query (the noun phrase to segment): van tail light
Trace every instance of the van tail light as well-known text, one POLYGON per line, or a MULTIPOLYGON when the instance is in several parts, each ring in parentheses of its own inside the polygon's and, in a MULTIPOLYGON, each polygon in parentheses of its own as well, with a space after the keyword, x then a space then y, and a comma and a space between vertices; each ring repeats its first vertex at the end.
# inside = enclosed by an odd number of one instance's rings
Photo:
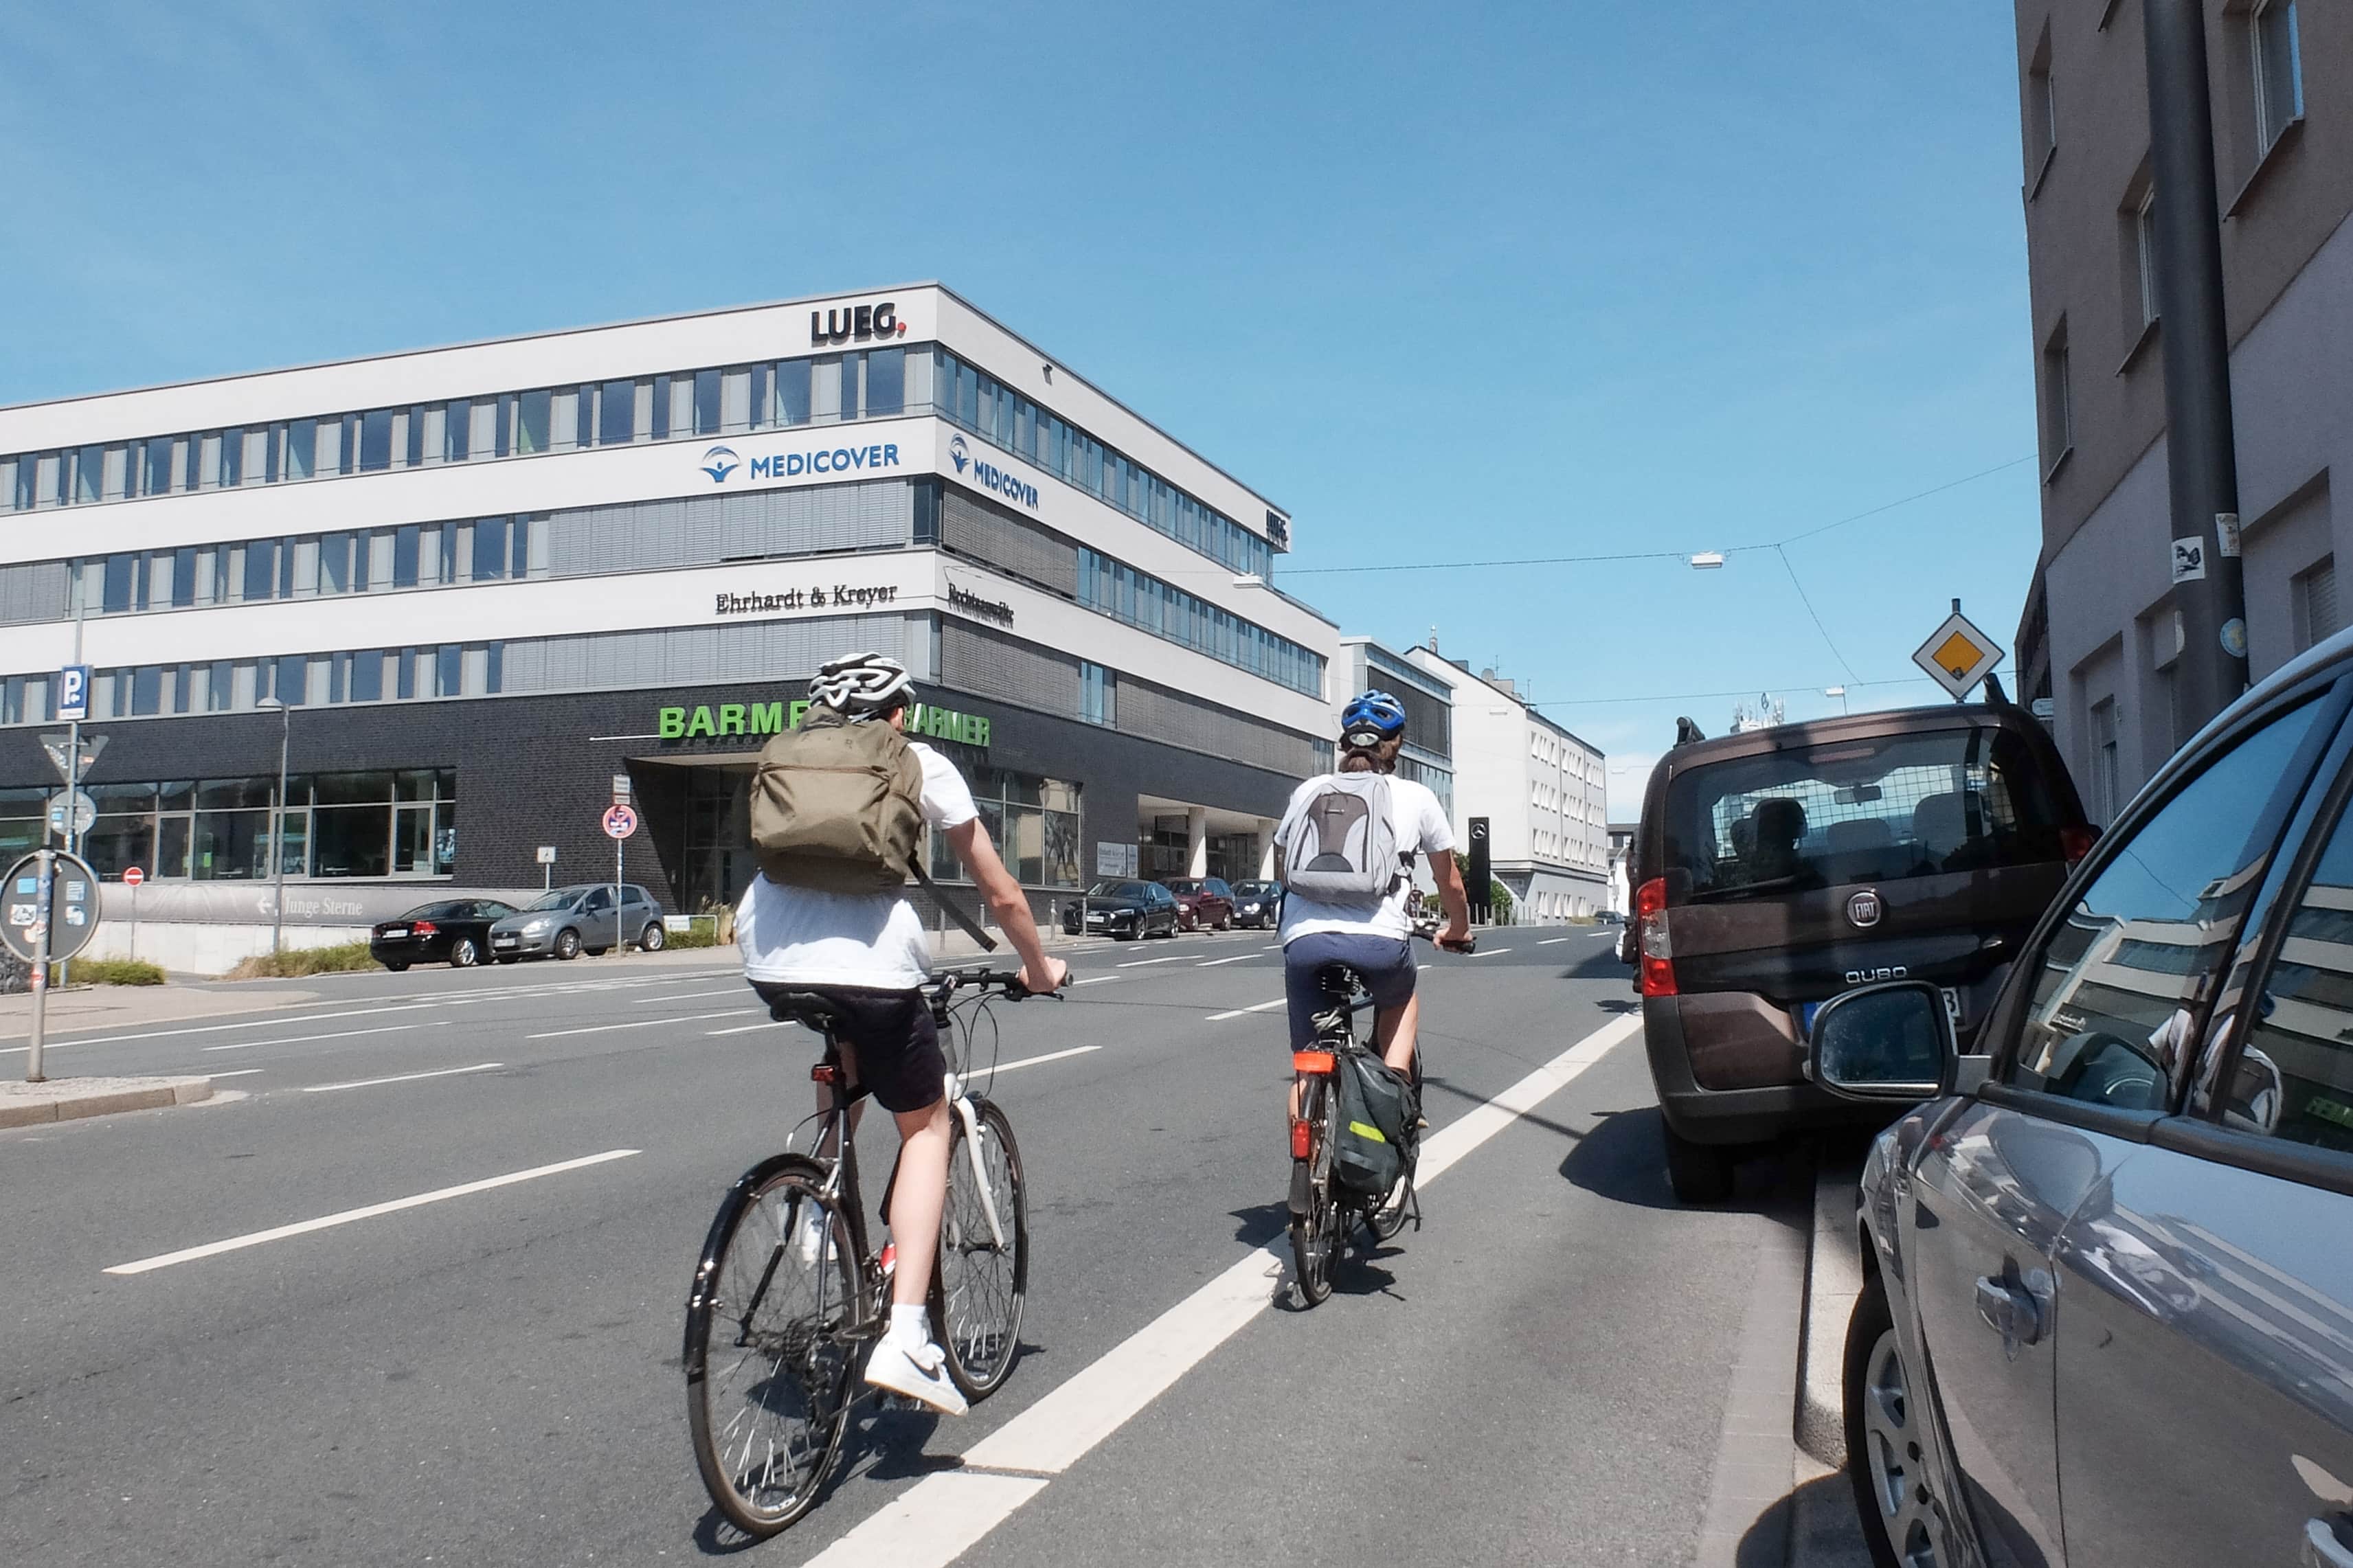
POLYGON ((423 921, 413 922, 412 929, 413 934, 419 937, 429 937, 438 933, 438 927, 434 922, 423 921))
POLYGON ((1636 896, 1636 912, 1641 968, 1640 989, 1644 997, 1677 995, 1678 990, 1673 966, 1666 906, 1666 884, 1664 879, 1652 879, 1641 885, 1636 896))
POLYGON ((1311 1124, 1304 1120, 1293 1119, 1291 1124, 1291 1146, 1292 1157, 1298 1160, 1304 1160, 1310 1157, 1312 1134, 1311 1124))
POLYGON ((2059 835, 2066 861, 2071 867, 2081 862, 2091 850, 2098 836, 2096 829, 2086 826, 2063 826, 2059 835))

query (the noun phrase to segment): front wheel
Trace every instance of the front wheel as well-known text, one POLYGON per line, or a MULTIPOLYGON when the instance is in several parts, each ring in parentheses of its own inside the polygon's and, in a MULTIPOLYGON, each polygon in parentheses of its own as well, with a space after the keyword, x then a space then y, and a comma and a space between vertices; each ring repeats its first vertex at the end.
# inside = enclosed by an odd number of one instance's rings
POLYGON ((1843 1371, 1845 1431, 1849 1475, 1874 1568, 1946 1568, 1953 1560, 1945 1546, 1943 1517, 1935 1495, 1935 1481, 1925 1458, 1920 1427, 1929 1406, 1926 1388, 1919 1384, 1906 1363, 1881 1276, 1873 1276, 1858 1299, 1846 1338, 1843 1371))
POLYGON ((698 1468, 713 1503, 734 1526, 756 1537, 774 1535, 804 1515, 820 1497, 847 1426, 860 1310, 855 1258, 845 1217, 822 1196, 823 1173, 814 1161, 787 1155, 762 1163, 735 1183, 714 1218, 690 1293, 684 1346, 691 1434, 698 1468))
POLYGON ((472 939, 461 938, 451 947, 448 962, 454 967, 471 967, 479 964, 480 954, 479 947, 472 939))
POLYGON ((582 942, 577 931, 567 928, 557 935, 553 947, 554 954, 558 960, 568 961, 577 958, 582 951, 582 942))
POLYGON ((384 961, 384 966, 387 971, 396 973, 406 973, 410 967, 410 963, 406 961, 384 961))
POLYGON ((1304 1079, 1301 1100, 1302 1116, 1312 1131, 1308 1158, 1294 1163, 1290 1236, 1293 1256, 1295 1285, 1303 1306, 1314 1307, 1329 1297, 1340 1229, 1337 1200, 1332 1189, 1331 1165, 1337 1128, 1337 1099, 1328 1079, 1319 1077, 1304 1079))
POLYGON ((994 1103, 976 1097, 972 1102, 980 1136, 975 1143, 961 1115, 953 1111, 947 1196, 932 1284, 931 1310, 951 1378, 968 1399, 977 1401, 1001 1386, 1019 1352, 1019 1333, 1027 1281, 1027 1213, 1020 1154, 1006 1113, 994 1103))
POLYGON ((641 934, 638 944, 642 951, 651 952, 661 951, 666 946, 666 928, 659 921, 648 923, 641 934))

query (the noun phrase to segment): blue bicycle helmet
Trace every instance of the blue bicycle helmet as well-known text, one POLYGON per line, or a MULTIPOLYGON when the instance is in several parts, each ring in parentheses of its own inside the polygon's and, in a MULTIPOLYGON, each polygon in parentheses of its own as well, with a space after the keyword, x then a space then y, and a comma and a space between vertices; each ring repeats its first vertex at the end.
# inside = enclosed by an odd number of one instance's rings
POLYGON ((1344 739, 1352 738, 1364 731, 1370 731, 1377 742, 1400 735, 1406 724, 1406 712, 1400 701, 1394 696, 1385 691, 1375 689, 1366 691, 1351 700, 1343 712, 1341 728, 1344 739))

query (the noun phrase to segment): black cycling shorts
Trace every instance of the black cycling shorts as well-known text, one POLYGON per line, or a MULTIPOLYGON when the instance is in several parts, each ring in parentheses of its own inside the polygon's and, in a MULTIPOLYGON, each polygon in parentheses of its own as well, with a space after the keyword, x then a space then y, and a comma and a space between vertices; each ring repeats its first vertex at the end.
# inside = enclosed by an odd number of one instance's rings
POLYGON ((823 996, 846 1015, 838 1039, 854 1057, 854 1086, 864 1086, 886 1110, 900 1114, 925 1110, 943 1099, 946 1064, 939 1045, 937 1026, 927 1000, 920 991, 839 986, 804 986, 753 982, 754 992, 770 1005, 791 994, 812 994, 823 996))

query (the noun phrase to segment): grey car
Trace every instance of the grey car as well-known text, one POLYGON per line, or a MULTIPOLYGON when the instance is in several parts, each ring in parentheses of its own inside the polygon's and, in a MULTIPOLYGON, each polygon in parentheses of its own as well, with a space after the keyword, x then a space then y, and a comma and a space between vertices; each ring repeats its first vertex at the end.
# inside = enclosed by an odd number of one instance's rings
POLYGON ((531 905, 495 922, 490 929, 490 955, 500 963, 536 957, 575 958, 584 951, 599 954, 622 944, 635 944, 651 952, 666 945, 661 909, 646 888, 622 883, 620 901, 617 908, 612 883, 577 884, 551 890, 531 905))
POLYGON ((1850 1326, 1844 1367, 1849 1468, 1879 1564, 2068 1564, 2074 1568, 2274 1563, 2353 1568, 2353 633, 2332 639, 2260 685, 2193 739, 2123 812, 2032 931, 1966 1058, 1935 985, 1905 979, 1852 991, 1822 1004, 1812 1034, 1811 1070, 1831 1091, 1892 1103, 1926 1098, 1876 1140, 1866 1165, 1857 1218, 1866 1282, 1850 1326))

